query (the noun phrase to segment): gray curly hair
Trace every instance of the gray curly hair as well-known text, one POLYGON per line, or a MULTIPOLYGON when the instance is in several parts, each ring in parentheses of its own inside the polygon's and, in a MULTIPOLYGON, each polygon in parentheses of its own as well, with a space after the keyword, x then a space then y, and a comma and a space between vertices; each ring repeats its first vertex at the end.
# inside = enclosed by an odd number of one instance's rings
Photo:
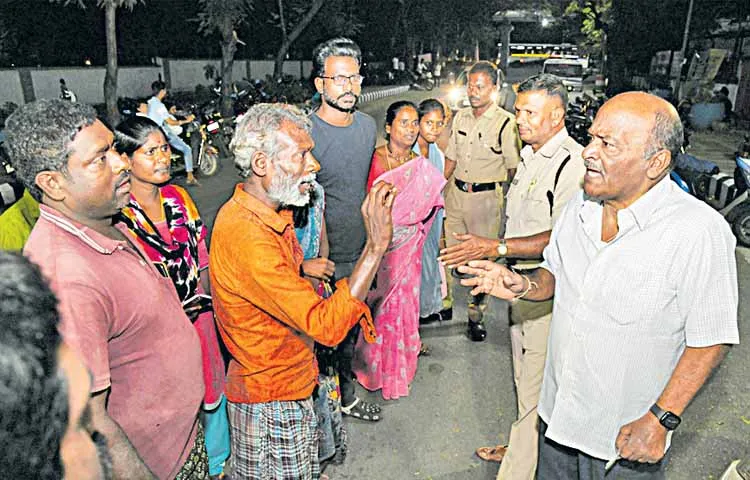
POLYGON ((6 148, 17 176, 35 199, 41 202, 42 192, 35 182, 36 175, 44 171, 65 171, 71 150, 69 145, 80 130, 94 123, 97 119, 96 111, 90 105, 65 101, 57 99, 44 99, 23 105, 6 120, 6 148))
POLYGON ((288 122, 310 134, 312 125, 310 120, 297 106, 275 103, 277 104, 257 104, 250 108, 242 118, 238 125, 230 145, 230 149, 234 155, 234 163, 243 178, 249 178, 252 174, 252 157, 257 152, 264 152, 273 162, 277 158, 280 148, 278 141, 278 133, 281 129, 283 123, 288 122))

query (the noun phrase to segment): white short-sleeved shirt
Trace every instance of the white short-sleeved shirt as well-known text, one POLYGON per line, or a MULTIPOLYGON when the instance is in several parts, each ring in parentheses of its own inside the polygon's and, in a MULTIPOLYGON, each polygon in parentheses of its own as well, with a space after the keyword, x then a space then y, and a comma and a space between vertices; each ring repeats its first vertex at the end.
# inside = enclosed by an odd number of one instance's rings
POLYGON ((557 443, 579 450, 596 458, 607 459, 616 457, 615 441, 620 427, 643 416, 664 390, 685 348, 739 343, 737 319, 738 287, 734 253, 736 242, 726 222, 717 212, 678 188, 667 176, 629 207, 618 212, 619 233, 609 244, 601 241, 602 205, 579 192, 566 206, 554 228, 541 265, 555 276, 555 300, 543 383, 538 410, 540 416, 548 425, 546 436, 557 443))
POLYGON ((160 126, 163 126, 166 119, 172 117, 168 110, 162 101, 155 97, 151 97, 147 103, 148 107, 148 111, 147 116, 156 123, 160 126))

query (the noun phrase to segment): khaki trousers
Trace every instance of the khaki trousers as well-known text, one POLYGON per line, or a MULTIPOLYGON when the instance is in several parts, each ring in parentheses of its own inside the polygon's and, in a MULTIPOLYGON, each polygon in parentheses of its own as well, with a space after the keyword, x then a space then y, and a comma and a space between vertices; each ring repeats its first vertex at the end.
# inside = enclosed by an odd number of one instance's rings
POLYGON ((469 233, 480 236, 495 239, 500 238, 501 230, 504 225, 503 198, 502 188, 498 186, 495 190, 471 193, 464 192, 458 189, 452 179, 446 188, 445 199, 445 236, 447 245, 452 246, 458 243, 453 234, 462 234, 469 233))
POLYGON ((547 350, 547 344, 552 313, 552 300, 544 302, 531 302, 520 300, 511 306, 511 326, 510 331, 514 373, 518 407, 518 420, 511 425, 507 452, 502 462, 497 476, 497 480, 521 480, 534 479, 538 456, 538 419, 537 408, 543 376, 547 350))
MULTIPOLYGON (((452 246, 458 243, 453 234, 461 234, 470 233, 478 236, 495 239, 499 238, 504 228, 503 192, 501 186, 497 186, 496 190, 471 193, 460 191, 451 177, 445 193, 445 238, 447 246, 452 246)), ((470 298, 469 317, 471 321, 481 321, 488 300, 485 294, 470 298)), ((454 280, 448 271, 447 274, 449 292, 451 291, 454 280)))

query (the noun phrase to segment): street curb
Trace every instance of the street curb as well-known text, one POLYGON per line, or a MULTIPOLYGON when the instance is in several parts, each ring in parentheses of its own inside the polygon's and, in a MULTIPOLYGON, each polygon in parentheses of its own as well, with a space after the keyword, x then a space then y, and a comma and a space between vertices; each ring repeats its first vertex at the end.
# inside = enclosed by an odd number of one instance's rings
POLYGON ((365 92, 360 95, 359 102, 360 104, 365 103, 372 101, 407 92, 410 88, 407 84, 402 86, 398 86, 386 88, 375 91, 371 91, 365 92))

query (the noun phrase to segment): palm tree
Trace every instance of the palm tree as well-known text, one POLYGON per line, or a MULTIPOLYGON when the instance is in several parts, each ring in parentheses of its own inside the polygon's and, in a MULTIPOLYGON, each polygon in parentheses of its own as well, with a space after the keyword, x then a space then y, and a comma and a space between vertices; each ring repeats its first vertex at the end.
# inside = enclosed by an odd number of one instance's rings
MULTIPOLYGON (((116 125, 119 120, 119 112, 117 106, 117 85, 118 69, 117 46, 116 13, 117 9, 123 7, 132 10, 137 3, 144 3, 144 0, 96 0, 97 7, 105 9, 105 27, 106 37, 107 59, 106 71, 104 83, 104 95, 106 107, 106 116, 111 125, 116 125)), ((73 4, 85 9, 87 6, 87 0, 50 0, 50 1, 66 5, 73 4)))

